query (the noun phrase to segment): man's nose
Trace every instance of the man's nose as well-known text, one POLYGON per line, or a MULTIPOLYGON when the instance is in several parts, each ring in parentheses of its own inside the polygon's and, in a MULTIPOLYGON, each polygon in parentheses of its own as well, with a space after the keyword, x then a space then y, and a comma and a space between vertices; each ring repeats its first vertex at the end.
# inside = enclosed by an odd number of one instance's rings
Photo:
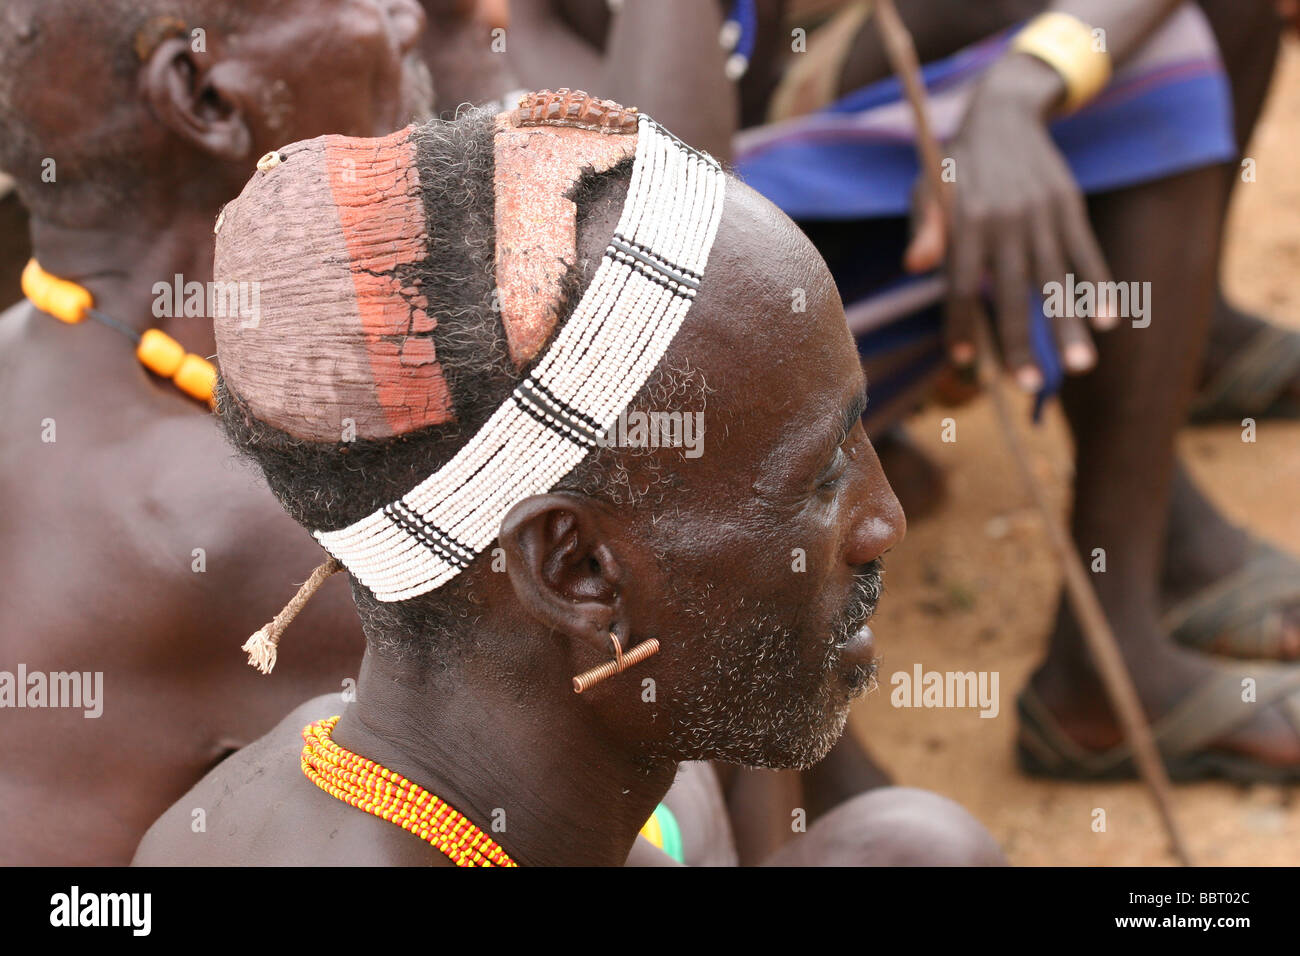
POLYGON ((902 508, 879 465, 872 450, 867 494, 855 514, 855 524, 851 534, 850 545, 846 560, 853 565, 865 565, 901 542, 906 533, 907 522, 902 508))
POLYGON ((394 36, 402 53, 406 53, 414 49, 422 36, 426 27, 426 16, 423 8, 417 0, 383 0, 385 13, 391 23, 394 36))

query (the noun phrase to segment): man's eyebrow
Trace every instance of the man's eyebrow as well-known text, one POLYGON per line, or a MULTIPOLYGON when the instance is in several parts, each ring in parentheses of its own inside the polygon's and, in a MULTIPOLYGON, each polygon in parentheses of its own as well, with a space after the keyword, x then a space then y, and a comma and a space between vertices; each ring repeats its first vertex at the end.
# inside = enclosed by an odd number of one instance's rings
POLYGON ((840 444, 844 441, 865 412, 868 404, 867 388, 865 382, 862 387, 843 410, 843 417, 840 424, 840 444))
POLYGON ((866 384, 861 388, 841 411, 837 428, 833 433, 829 430, 823 433, 820 442, 819 460, 823 460, 832 456, 835 449, 844 443, 854 426, 865 412, 868 402, 866 384))

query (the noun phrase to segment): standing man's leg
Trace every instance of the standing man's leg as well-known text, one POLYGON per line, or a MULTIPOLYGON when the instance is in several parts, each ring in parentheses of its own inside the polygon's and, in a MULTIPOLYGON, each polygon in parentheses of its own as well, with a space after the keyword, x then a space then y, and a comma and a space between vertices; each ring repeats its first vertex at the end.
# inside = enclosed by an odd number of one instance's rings
MULTIPOLYGON (((1220 169, 1208 168, 1094 199, 1090 207, 1096 232, 1118 281, 1150 282, 1150 326, 1136 329, 1125 319, 1118 328, 1097 338, 1099 361, 1094 373, 1068 381, 1062 398, 1077 443, 1073 530, 1076 546, 1088 562, 1095 548, 1104 548, 1106 571, 1092 576, 1149 716, 1157 720, 1217 675, 1213 659, 1175 648, 1161 628, 1159 586, 1171 485, 1175 466, 1175 436, 1183 420, 1203 351, 1216 278, 1224 180, 1220 169)), ((1076 744, 1093 751, 1120 744, 1121 734, 1071 614, 1062 610, 1044 663, 1031 679, 1031 689, 1056 725, 1076 744)), ((1260 708, 1202 742, 1215 752, 1228 751, 1274 766, 1300 768, 1300 737, 1280 710, 1262 700, 1260 708)), ((1211 696, 1203 713, 1187 717, 1208 727, 1217 705, 1211 696)), ((1199 751, 1192 733, 1186 751, 1199 751)))

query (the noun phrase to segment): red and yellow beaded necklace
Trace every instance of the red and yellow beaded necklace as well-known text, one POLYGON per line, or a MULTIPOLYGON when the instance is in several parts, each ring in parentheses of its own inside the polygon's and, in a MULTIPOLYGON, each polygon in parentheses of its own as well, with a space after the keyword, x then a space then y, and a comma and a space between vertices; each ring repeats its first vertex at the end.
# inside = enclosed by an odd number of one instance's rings
POLYGON ((172 381, 179 389, 192 397, 209 404, 213 403, 217 372, 214 364, 199 356, 188 352, 175 339, 158 329, 149 329, 141 334, 95 308, 92 294, 84 287, 72 281, 56 277, 44 271, 35 259, 31 259, 24 270, 21 281, 23 292, 36 308, 68 324, 77 324, 90 316, 135 342, 137 359, 149 370, 172 381))
POLYGON ((301 762, 303 773, 322 790, 354 807, 393 823, 427 841, 459 866, 518 866, 500 846, 450 805, 412 782, 372 761, 342 748, 331 740, 339 715, 307 725, 301 732, 305 742, 301 762))

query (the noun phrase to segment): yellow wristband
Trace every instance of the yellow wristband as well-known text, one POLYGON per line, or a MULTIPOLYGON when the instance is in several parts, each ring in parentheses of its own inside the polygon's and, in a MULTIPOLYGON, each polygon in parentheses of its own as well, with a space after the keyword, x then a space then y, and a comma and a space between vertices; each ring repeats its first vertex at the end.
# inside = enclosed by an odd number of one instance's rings
POLYGON ((1094 97, 1105 87, 1111 77, 1111 61, 1108 51, 1096 49, 1092 28, 1074 16, 1060 12, 1046 12, 1035 17, 1015 37, 1011 45, 1013 50, 1034 56, 1051 66, 1063 79, 1068 90, 1064 109, 1067 113, 1077 110, 1094 97))

